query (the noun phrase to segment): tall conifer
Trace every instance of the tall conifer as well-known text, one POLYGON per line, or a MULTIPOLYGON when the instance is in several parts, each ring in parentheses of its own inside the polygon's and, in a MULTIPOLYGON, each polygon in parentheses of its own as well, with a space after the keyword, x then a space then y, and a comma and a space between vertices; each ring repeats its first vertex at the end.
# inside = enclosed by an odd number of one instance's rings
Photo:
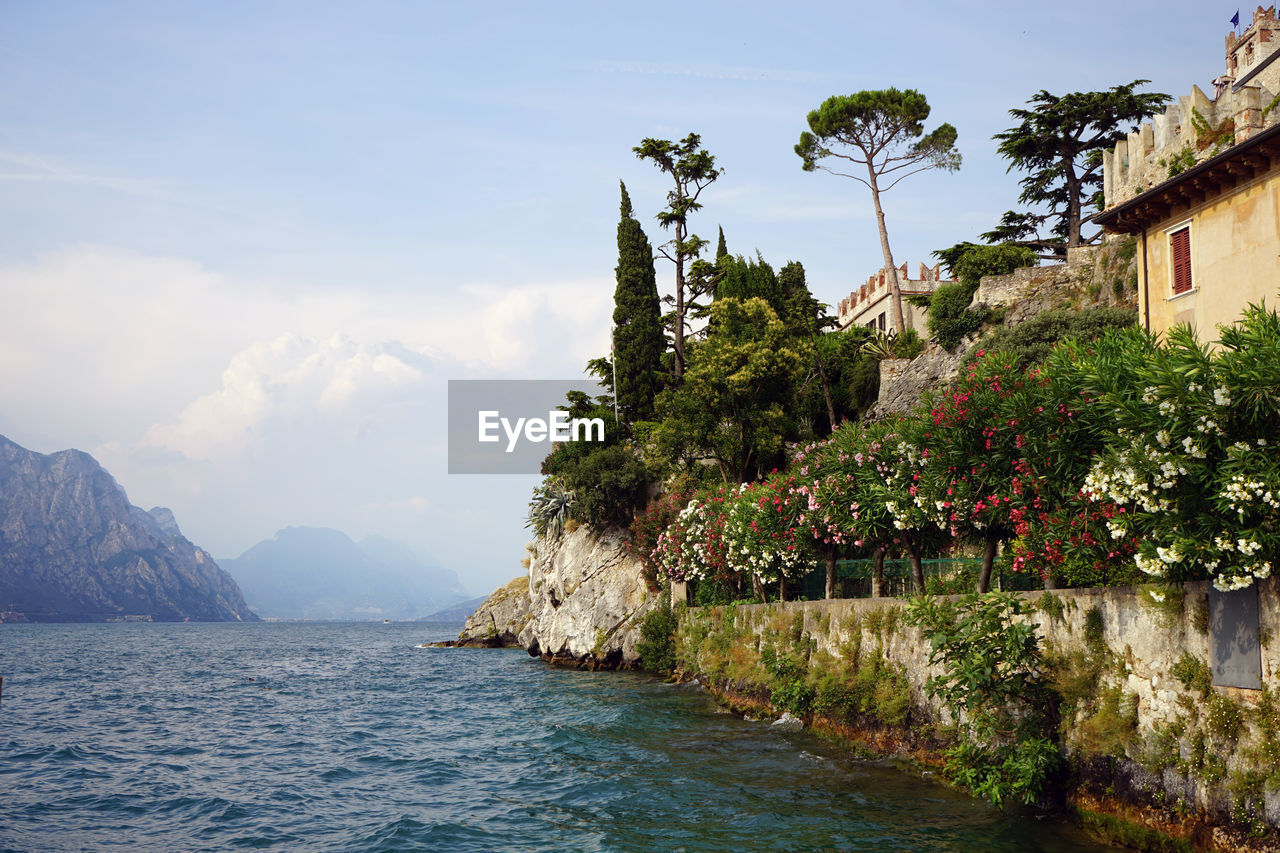
POLYGON ((661 358, 665 348, 665 341, 651 245, 635 216, 625 184, 621 183, 621 216, 617 231, 618 257, 614 315, 614 356, 617 378, 616 397, 622 419, 627 423, 653 418, 654 399, 661 387, 661 358))

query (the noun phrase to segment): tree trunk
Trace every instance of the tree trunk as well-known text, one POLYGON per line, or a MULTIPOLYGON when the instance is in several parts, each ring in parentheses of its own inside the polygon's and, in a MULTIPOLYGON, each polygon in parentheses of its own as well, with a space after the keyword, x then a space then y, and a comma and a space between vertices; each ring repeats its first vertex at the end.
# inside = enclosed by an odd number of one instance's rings
POLYGON ((988 529, 986 537, 983 559, 977 586, 977 593, 986 593, 989 587, 990 577, 997 548, 1000 540, 999 536, 994 530, 988 529))
POLYGON ((811 331, 811 341, 814 347, 815 359, 822 386, 831 432, 836 429, 836 418, 828 380, 821 355, 817 345, 817 334, 811 331))
POLYGON ((914 550, 910 550, 910 560, 912 568, 913 581, 917 594, 922 595, 925 593, 925 584, 922 565, 922 561, 920 553, 914 550))
POLYGON ((676 383, 678 386, 682 378, 685 363, 684 350, 685 318, 685 294, 684 255, 680 248, 685 238, 685 225, 677 221, 676 229, 675 265, 676 269, 675 308, 673 320, 673 347, 674 355, 673 364, 676 383))
POLYGON ((827 599, 833 599, 835 595, 836 555, 836 549, 834 545, 827 545, 824 550, 826 574, 824 597, 827 599))
POLYGON ((875 551, 871 582, 871 596, 874 598, 881 598, 884 594, 884 565, 886 554, 885 548, 880 548, 875 551))
POLYGON ((764 587, 758 576, 753 573, 751 577, 753 589, 757 597, 761 603, 767 603, 767 598, 764 587))
POLYGON ((1066 186, 1068 199, 1068 218, 1067 247, 1078 247, 1081 243, 1081 216, 1080 181, 1076 175, 1073 162, 1069 161, 1065 165, 1066 186))
POLYGON ((898 270, 894 262, 887 234, 884 215, 880 200, 880 195, 875 171, 870 162, 868 162, 869 181, 877 222, 883 258, 889 277, 896 332, 900 335, 904 334, 906 329, 898 270))
POLYGON ((787 601, 786 592, 786 580, 785 575, 780 574, 779 581, 779 601, 787 601))

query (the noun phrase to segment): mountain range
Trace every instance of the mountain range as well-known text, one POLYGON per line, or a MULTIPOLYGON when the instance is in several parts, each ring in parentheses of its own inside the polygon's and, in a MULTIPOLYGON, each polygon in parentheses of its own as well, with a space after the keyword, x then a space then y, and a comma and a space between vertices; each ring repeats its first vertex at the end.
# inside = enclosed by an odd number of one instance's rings
POLYGON ((378 536, 367 536, 357 542, 340 531, 327 528, 289 527, 278 531, 273 538, 261 541, 236 558, 220 559, 219 564, 237 579, 250 606, 264 618, 328 620, 414 619, 468 599, 455 573, 439 567, 404 544, 378 536))
POLYGON ((183 536, 171 511, 159 506, 146 511, 132 504, 111 475, 89 454, 72 449, 49 454, 35 453, 0 435, 0 607, 5 621, 104 621, 127 620, 178 621, 254 621, 258 618, 246 605, 237 583, 204 551, 183 536))

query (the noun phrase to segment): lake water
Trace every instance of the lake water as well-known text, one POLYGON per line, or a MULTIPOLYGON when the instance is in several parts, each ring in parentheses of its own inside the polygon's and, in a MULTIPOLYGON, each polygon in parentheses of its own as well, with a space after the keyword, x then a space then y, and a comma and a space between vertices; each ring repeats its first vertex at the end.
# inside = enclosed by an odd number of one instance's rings
POLYGON ((418 643, 454 636, 457 629, 411 624, 263 624, 0 625, 0 851, 136 850, 503 851, 1083 851, 1104 849, 1061 823, 1012 816, 890 765, 859 761, 807 734, 785 735, 721 712, 702 692, 631 673, 589 673, 552 668, 518 650, 421 649, 418 643))

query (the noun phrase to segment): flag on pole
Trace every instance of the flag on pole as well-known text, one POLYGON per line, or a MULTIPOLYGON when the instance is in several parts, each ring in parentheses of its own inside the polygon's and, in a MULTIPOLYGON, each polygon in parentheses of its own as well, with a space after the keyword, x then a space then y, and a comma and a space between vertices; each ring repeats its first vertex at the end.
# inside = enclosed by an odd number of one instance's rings
POLYGON ((1239 27, 1239 13, 1238 9, 1233 16, 1231 20, 1233 27, 1239 27))

